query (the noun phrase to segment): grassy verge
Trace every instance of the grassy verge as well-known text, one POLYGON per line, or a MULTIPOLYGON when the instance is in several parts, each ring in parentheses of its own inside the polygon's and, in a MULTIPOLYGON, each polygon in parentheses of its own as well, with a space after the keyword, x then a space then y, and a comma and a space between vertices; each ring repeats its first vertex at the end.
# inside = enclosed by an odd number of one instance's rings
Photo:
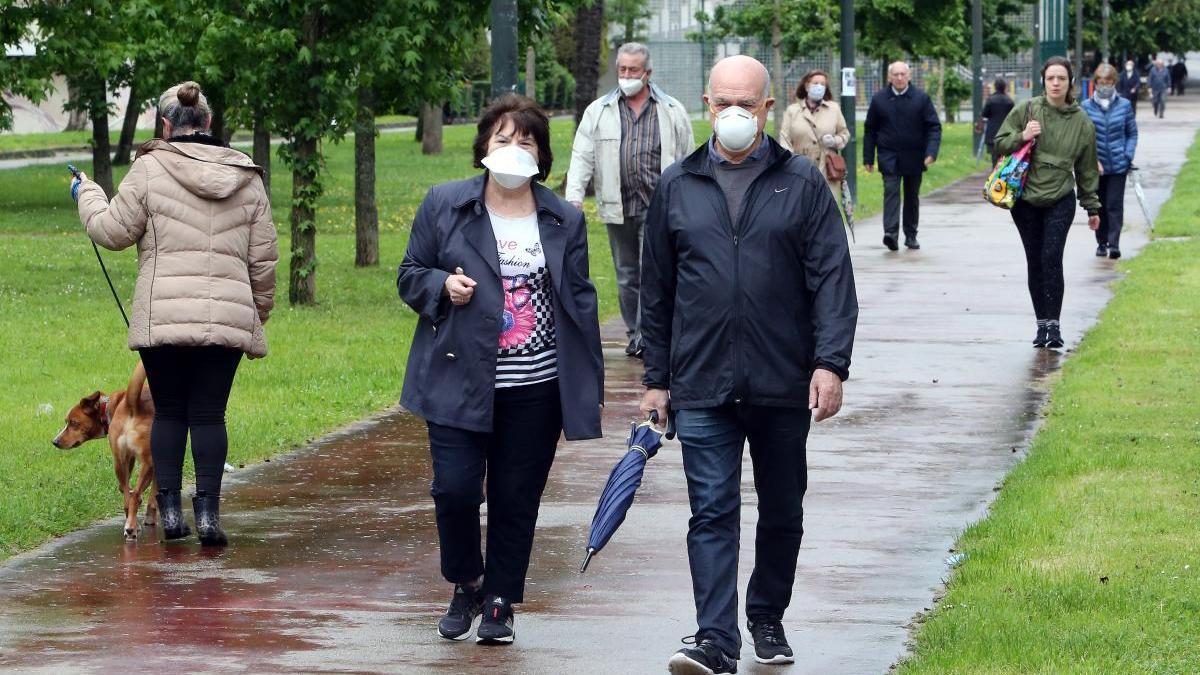
MULTIPOLYGON (((90 130, 83 131, 72 131, 22 134, 4 133, 0 134, 0 153, 42 150, 58 148, 88 148, 92 139, 92 134, 90 130)), ((135 145, 151 138, 153 134, 152 130, 142 129, 135 134, 135 145)), ((111 141, 114 147, 119 135, 119 130, 111 133, 111 141)))
POLYGON ((1195 263, 1200 254, 1200 202, 1192 189, 1200 173, 1200 149, 1194 144, 1172 197, 1161 213, 1159 233, 1193 236, 1185 241, 1155 242, 1123 267, 1127 273, 1098 323, 1065 366, 1027 460, 1011 472, 988 517, 965 532, 957 547, 969 556, 950 581, 946 595, 917 634, 914 656, 900 667, 900 674, 941 673, 1121 672, 1200 673, 1196 626, 1200 625, 1200 428, 1196 415, 1200 403, 1200 270, 1195 263))
MULTIPOLYGON (((0 427, 0 475, 7 477, 0 495, 0 559, 119 510, 106 441, 95 441, 69 453, 56 450, 48 443, 61 426, 64 412, 87 392, 123 388, 136 358, 125 347, 125 331, 68 196, 69 175, 59 166, 36 166, 0 172, 0 244, 7 254, 0 271, 0 372, 5 373, 0 408, 10 410, 10 422, 0 427)), ((243 363, 230 405, 231 463, 252 463, 392 404, 397 400, 415 316, 395 297, 394 272, 406 246, 409 223, 429 186, 471 174, 471 126, 447 127, 444 155, 425 158, 409 134, 381 134, 377 154, 382 266, 372 270, 353 267, 353 144, 327 147, 326 195, 321 199, 318 228, 318 307, 293 310, 286 302, 286 262, 280 268, 280 303, 268 328, 272 354, 264 360, 243 363)), ((602 317, 614 316, 617 310, 615 284, 607 238, 588 201, 592 270, 600 295, 602 317)), ((278 165, 272 182, 275 219, 281 231, 281 250, 285 251, 291 177, 278 165)), ((103 254, 127 305, 137 268, 133 251, 103 254)), ((557 186, 568 164, 573 127, 569 121, 556 121, 552 129, 556 171, 547 184, 557 186)), ((954 132, 950 132, 937 178, 926 179, 928 189, 950 180, 956 154, 969 155, 969 141, 957 149, 954 132)), ((880 180, 863 181, 864 195, 882 192, 880 180)), ((696 123, 697 139, 708 137, 707 123, 696 123)))

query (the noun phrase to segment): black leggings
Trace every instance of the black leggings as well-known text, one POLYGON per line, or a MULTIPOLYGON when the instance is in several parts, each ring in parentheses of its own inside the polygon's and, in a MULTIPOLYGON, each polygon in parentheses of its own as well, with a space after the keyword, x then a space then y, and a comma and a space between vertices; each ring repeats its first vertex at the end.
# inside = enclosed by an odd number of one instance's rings
POLYGON ((1063 258, 1066 239, 1076 210, 1073 191, 1048 207, 1036 207, 1020 199, 1014 206, 1011 214, 1020 235, 1026 256, 1028 275, 1028 287, 1037 320, 1059 320, 1064 296, 1063 258))
POLYGON ((180 490, 182 486, 182 473, 188 436, 190 430, 197 492, 219 494, 228 448, 225 412, 234 377, 242 355, 240 350, 212 346, 198 347, 164 346, 140 349, 155 407, 154 421, 151 434, 151 451, 159 490, 180 490))

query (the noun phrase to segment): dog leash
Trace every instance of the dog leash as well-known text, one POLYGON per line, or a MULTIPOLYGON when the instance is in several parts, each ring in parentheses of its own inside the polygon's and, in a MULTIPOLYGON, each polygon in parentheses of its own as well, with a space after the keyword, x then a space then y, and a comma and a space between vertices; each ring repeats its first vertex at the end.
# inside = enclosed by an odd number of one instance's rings
MULTIPOLYGON (((96 243, 92 241, 92 246, 102 271, 115 301, 125 323, 128 329, 130 323, 121 301, 105 265, 96 243)), ((69 171, 77 181, 81 181, 82 177, 81 172, 74 166, 68 163, 67 167, 69 171)), ((75 197, 77 188, 73 185, 72 190, 72 197, 75 197)))
POLYGON ((115 301, 126 325, 128 328, 130 323, 121 301, 105 265, 98 248, 93 240, 92 245, 94 250, 102 271, 115 301))

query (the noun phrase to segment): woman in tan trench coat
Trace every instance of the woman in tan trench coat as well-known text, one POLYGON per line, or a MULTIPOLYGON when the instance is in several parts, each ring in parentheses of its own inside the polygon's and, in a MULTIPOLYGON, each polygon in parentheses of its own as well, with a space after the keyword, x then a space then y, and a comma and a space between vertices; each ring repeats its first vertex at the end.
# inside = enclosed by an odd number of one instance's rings
MULTIPOLYGON (((778 139, 783 146, 795 154, 805 156, 814 162, 822 172, 826 175, 826 156, 839 152, 849 142, 850 134, 839 106, 833 102, 826 73, 821 70, 812 70, 805 75, 796 90, 796 102, 787 107, 778 139)), ((841 182, 831 182, 826 179, 836 199, 841 202, 843 192, 841 182)))

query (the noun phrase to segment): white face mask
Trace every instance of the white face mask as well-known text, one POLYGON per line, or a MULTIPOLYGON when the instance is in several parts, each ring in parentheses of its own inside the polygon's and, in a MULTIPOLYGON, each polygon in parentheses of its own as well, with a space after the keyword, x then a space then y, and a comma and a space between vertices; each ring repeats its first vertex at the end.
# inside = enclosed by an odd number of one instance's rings
POLYGON ((619 78, 618 83, 621 92, 628 97, 632 97, 641 92, 645 84, 643 78, 619 78))
POLYGON ((526 184, 540 171, 534 158, 531 153, 515 145, 506 145, 493 151, 480 162, 489 170, 489 175, 501 186, 510 190, 519 188, 526 184))
POLYGON ((1126 63, 1125 66, 1125 70, 1128 71, 1132 71, 1134 67, 1132 63, 1126 63))
POLYGON ((714 129, 718 142, 729 151, 737 153, 745 150, 752 146, 758 134, 758 122, 756 117, 750 112, 738 106, 731 106, 718 113, 714 129))
POLYGON ((822 100, 826 92, 826 85, 818 83, 809 85, 807 92, 808 99, 815 102, 822 100))

